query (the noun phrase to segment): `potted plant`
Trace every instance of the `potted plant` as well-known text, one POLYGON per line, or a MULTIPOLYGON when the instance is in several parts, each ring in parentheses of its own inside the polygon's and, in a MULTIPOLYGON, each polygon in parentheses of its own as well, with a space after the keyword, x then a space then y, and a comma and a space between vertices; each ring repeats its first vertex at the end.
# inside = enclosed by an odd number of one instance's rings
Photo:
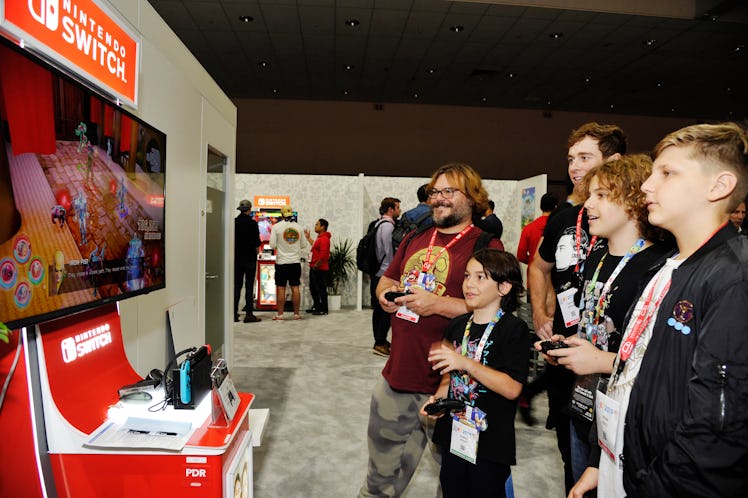
POLYGON ((352 275, 357 271, 352 243, 350 239, 341 239, 334 242, 330 251, 328 278, 328 287, 329 291, 328 300, 328 306, 330 310, 339 310, 341 303, 341 296, 340 292, 348 279, 352 275))

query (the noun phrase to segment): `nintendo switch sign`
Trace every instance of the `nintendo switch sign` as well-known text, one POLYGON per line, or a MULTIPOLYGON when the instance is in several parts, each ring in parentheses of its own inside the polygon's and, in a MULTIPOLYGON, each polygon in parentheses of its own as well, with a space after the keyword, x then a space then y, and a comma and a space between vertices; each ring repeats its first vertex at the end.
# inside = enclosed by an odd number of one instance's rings
POLYGON ((112 336, 109 323, 104 324, 71 337, 63 339, 60 343, 62 358, 65 363, 70 363, 88 354, 96 351, 112 343, 112 336))
POLYGON ((84 75, 95 84, 108 91, 133 107, 137 106, 137 88, 139 65, 139 43, 136 36, 129 32, 93 0, 0 0, 0 27, 31 47, 41 51, 73 70, 84 75))

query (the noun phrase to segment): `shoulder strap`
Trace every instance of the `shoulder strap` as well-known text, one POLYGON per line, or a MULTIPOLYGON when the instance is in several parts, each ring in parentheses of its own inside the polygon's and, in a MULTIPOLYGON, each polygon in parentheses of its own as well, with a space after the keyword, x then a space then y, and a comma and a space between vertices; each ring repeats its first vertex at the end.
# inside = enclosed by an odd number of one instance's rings
POLYGON ((482 231, 476 240, 473 249, 473 253, 481 249, 488 247, 491 240, 497 236, 493 232, 482 231))

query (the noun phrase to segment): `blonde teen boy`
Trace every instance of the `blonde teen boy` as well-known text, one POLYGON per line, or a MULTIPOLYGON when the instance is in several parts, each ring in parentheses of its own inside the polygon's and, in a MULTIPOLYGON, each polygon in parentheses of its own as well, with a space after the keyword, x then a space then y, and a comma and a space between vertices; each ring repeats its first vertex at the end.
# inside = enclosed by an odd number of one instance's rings
MULTIPOLYGON (((441 486, 444 498, 467 497, 504 497, 506 481, 515 462, 515 441, 514 422, 518 398, 529 371, 528 327, 526 323, 511 314, 517 309, 523 290, 521 273, 517 259, 510 253, 495 249, 482 249, 475 252, 466 267, 462 289, 469 312, 452 320, 444 333, 444 341, 429 353, 428 360, 443 377, 435 394, 428 399, 431 404, 438 398, 448 398, 464 402, 463 409, 438 414, 433 439, 442 449, 441 486)), ((429 415, 423 406, 421 416, 429 415)))
POLYGON ((748 238, 739 236, 728 223, 728 216, 748 192, 748 137, 745 130, 733 123, 693 125, 669 134, 656 146, 653 173, 641 187, 646 195, 650 222, 673 233, 677 246, 645 286, 628 317, 625 332, 606 394, 595 400, 599 440, 602 450, 599 471, 588 468, 569 496, 577 497, 598 484, 598 496, 744 496, 748 487, 748 323, 744 317, 748 304, 748 238))
POLYGON ((584 205, 588 216, 590 234, 607 240, 607 246, 593 251, 586 260, 582 271, 583 279, 580 313, 581 318, 576 334, 567 338, 561 335, 553 335, 552 341, 564 341, 568 348, 547 351, 546 359, 563 366, 577 374, 569 406, 572 466, 575 480, 579 479, 586 468, 591 451, 595 468, 600 458, 596 443, 593 449, 588 441, 594 418, 594 397, 597 390, 606 386, 621 339, 625 314, 638 293, 640 280, 645 276, 649 268, 667 252, 667 246, 652 243, 661 239, 661 231, 651 226, 647 220, 647 206, 641 186, 652 171, 652 160, 645 154, 624 155, 619 159, 594 168, 585 177, 580 190, 586 198, 584 205))

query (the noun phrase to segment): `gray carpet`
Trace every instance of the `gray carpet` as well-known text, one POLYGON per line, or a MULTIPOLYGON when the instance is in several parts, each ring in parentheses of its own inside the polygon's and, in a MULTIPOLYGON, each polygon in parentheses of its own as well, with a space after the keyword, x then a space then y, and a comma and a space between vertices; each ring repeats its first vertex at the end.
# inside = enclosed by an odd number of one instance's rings
MULTIPOLYGON (((301 321, 271 322, 272 313, 256 312, 263 322, 247 324, 236 323, 234 329, 234 364, 230 372, 239 390, 253 393, 256 397, 252 408, 270 408, 270 414, 260 447, 254 451, 255 498, 322 498, 355 497, 364 479, 367 465, 366 431, 371 390, 387 359, 372 354, 371 311, 344 310, 325 316, 304 315, 301 321)), ((556 447, 555 434, 543 428, 548 400, 541 394, 534 403, 534 414, 542 423, 530 428, 517 418, 517 464, 512 470, 516 497, 560 498, 564 496, 561 460, 556 447)), ((404 497, 409 498, 429 498, 435 496, 439 470, 429 457, 424 457, 404 497)))

